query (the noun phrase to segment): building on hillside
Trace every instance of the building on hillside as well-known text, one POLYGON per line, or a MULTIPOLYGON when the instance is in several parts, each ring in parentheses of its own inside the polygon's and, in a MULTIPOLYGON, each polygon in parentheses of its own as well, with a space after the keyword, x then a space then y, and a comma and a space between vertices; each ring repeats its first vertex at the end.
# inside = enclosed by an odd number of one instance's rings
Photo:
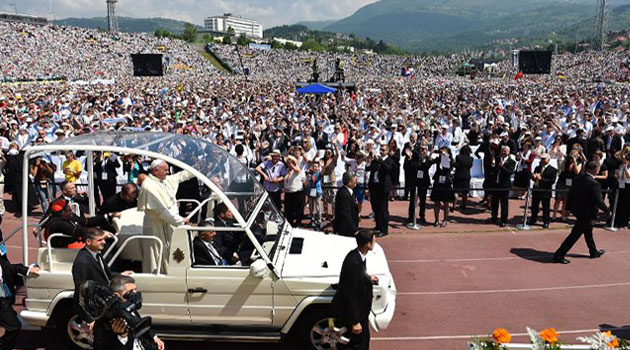
POLYGON ((31 24, 38 25, 46 25, 49 21, 44 17, 33 16, 24 14, 10 13, 4 12, 0 12, 0 21, 7 22, 14 22, 31 24))
POLYGON ((280 44, 285 45, 288 43, 295 45, 298 49, 299 48, 302 46, 303 42, 299 41, 289 40, 287 39, 274 37, 272 40, 279 42, 280 44))
POLYGON ((209 32, 219 34, 225 34, 229 32, 229 28, 233 29, 236 36, 243 34, 251 38, 263 38, 263 29, 261 25, 254 20, 243 18, 239 16, 235 16, 230 13, 223 14, 225 15, 208 17, 204 21, 204 26, 205 30, 202 32, 209 32))

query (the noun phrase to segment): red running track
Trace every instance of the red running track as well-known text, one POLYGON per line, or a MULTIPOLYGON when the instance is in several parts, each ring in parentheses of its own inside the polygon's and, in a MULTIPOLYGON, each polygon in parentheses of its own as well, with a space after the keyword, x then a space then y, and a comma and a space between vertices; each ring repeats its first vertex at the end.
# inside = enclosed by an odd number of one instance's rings
MULTIPOLYGON (((608 252, 600 259, 589 259, 583 239, 578 242, 569 256, 572 263, 568 265, 549 264, 550 256, 569 232, 570 227, 565 224, 553 224, 550 230, 541 230, 539 226, 531 231, 517 231, 513 225, 522 222, 523 201, 511 201, 511 226, 505 229, 482 223, 489 215, 476 206, 462 214, 459 210, 445 229, 426 227, 417 232, 404 228, 403 223, 407 208, 405 202, 392 202, 390 207, 393 219, 391 234, 378 240, 386 252, 398 289, 397 309, 389 329, 379 333, 372 332, 372 349, 412 349, 463 349, 470 336, 488 334, 496 327, 502 327, 514 334, 513 341, 526 342, 526 325, 538 330, 553 326, 561 332, 561 341, 575 344, 577 336, 593 333, 602 324, 621 326, 629 323, 627 296, 630 291, 630 265, 626 263, 630 257, 630 236, 627 230, 614 233, 598 229, 594 230, 596 243, 608 252)), ((230 344, 231 349, 296 349, 295 343, 280 344, 230 344)), ((169 349, 199 349, 224 345, 197 343, 172 342, 167 344, 169 349)), ((17 237, 8 244, 12 261, 21 261, 21 238, 17 237)), ((2 225, 5 234, 18 225, 18 221, 8 213, 2 225)), ((42 345, 29 343, 33 336, 22 336, 19 347, 32 349, 42 345)), ((373 222, 362 219, 361 227, 372 227, 373 222)), ((434 213, 429 208, 426 218, 432 222, 434 213)), ((367 215, 370 210, 368 203, 362 214, 367 215)))

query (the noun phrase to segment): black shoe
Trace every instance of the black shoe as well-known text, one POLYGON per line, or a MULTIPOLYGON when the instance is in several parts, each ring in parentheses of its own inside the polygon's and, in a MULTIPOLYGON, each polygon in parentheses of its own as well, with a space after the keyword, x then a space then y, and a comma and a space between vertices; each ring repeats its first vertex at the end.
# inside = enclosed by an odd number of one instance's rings
POLYGON ((571 262, 568 259, 564 258, 558 258, 554 257, 552 261, 555 263, 562 264, 568 264, 571 262))
POLYGON ((502 222, 498 225, 503 228, 507 226, 507 223, 506 222, 502 222))
POLYGON ((530 226, 536 225, 535 224, 535 222, 531 220, 529 220, 528 222, 527 220, 527 225, 530 226))
POLYGON ((499 220, 496 218, 488 218, 490 219, 486 219, 485 223, 489 224, 494 223, 495 223, 499 220))
POLYGON ((549 223, 544 223, 543 226, 544 230, 545 229, 549 228, 549 223))
POLYGON ((590 254, 590 258, 593 259, 601 257, 603 254, 604 256, 605 250, 603 249, 601 249, 599 250, 593 254, 590 254))
POLYGON ((448 222, 449 221, 443 221, 441 225, 442 228, 445 228, 447 226, 448 222))
POLYGON ((428 226, 429 225, 427 221, 425 220, 427 219, 422 218, 424 219, 420 219, 419 223, 424 226, 428 226))
POLYGON ((439 222, 437 221, 435 221, 433 225, 435 227, 439 227, 439 222))
POLYGON ((377 237, 380 238, 384 237, 388 235, 388 232, 381 232, 377 234, 377 237))

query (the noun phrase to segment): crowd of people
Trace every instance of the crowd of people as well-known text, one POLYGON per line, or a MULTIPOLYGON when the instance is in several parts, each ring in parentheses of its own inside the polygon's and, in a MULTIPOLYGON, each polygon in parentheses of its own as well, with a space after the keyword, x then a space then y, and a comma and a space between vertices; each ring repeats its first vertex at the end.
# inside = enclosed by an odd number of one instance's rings
MULTIPOLYGON (((336 233, 352 235, 359 230, 359 213, 374 215, 378 235, 388 235, 390 199, 408 200, 408 222, 446 228, 452 215, 467 215, 475 163, 482 162, 483 201, 489 210, 488 222, 505 226, 509 218, 509 197, 532 196, 531 224, 536 223, 541 205, 544 228, 554 219, 566 222, 570 207, 569 192, 575 181, 588 170, 598 183, 615 212, 615 227, 628 227, 630 216, 630 91, 627 53, 612 51, 553 55, 553 75, 529 76, 515 81, 513 68, 507 59, 491 74, 478 74, 473 78, 456 76, 453 71, 467 59, 465 55, 433 56, 393 56, 254 49, 215 44, 215 53, 233 67, 247 67, 248 77, 220 72, 184 42, 145 34, 111 34, 94 30, 51 25, 41 26, 0 22, 0 82, 0 143, 3 192, 10 192, 16 213, 24 200, 32 207, 39 205, 53 232, 66 232, 74 238, 57 244, 68 247, 80 237, 99 253, 104 235, 94 226, 106 230, 120 211, 137 206, 148 212, 147 228, 155 231, 161 220, 177 225, 185 221, 168 202, 169 217, 154 212, 156 197, 150 197, 152 183, 166 180, 168 165, 139 157, 103 152, 93 159, 97 181, 97 217, 84 217, 84 211, 74 212, 71 204, 85 202, 74 186, 85 179, 85 166, 72 151, 60 156, 64 163, 54 163, 46 155, 29 160, 30 177, 36 198, 21 198, 22 154, 28 147, 97 132, 137 131, 174 133, 203 138, 232 153, 255 174, 292 226, 310 225, 320 230, 331 217, 336 233), (357 89, 317 96, 296 93, 294 81, 310 79, 315 61, 324 77, 332 75, 333 65, 340 60, 344 62, 346 81, 357 83, 357 89), (132 77, 131 53, 166 53, 171 66, 163 77, 132 77), (434 204, 433 220, 425 214, 429 200, 434 204), (117 177, 123 176, 125 184, 119 192, 117 177), (461 214, 452 214, 459 197, 461 214), (403 68, 413 68, 414 74, 401 74, 403 68), (364 201, 369 200, 372 214, 365 210, 364 201)), ((241 246, 228 237, 214 239, 214 232, 200 234, 194 247, 207 262, 219 265, 237 263, 241 246)), ((215 211, 214 221, 230 220, 229 213, 222 206, 215 211)), ((132 279, 118 280, 119 293, 135 286, 132 279)), ((191 174, 178 174, 173 182, 176 189, 191 174)), ((373 240, 368 233, 360 243, 365 252, 373 240)), ((154 271, 161 262, 147 260, 146 270, 154 271)), ((14 269, 23 274, 38 273, 23 266, 14 269)))

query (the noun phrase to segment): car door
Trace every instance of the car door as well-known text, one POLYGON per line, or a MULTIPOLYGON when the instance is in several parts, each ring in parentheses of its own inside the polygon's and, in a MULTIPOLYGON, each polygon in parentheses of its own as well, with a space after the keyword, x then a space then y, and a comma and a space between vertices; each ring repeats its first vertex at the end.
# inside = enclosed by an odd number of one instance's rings
POLYGON ((263 278, 252 276, 248 267, 236 266, 196 266, 192 264, 188 267, 187 274, 188 305, 192 322, 195 326, 204 324, 221 325, 260 326, 271 326, 273 319, 273 281, 268 270, 263 278))

